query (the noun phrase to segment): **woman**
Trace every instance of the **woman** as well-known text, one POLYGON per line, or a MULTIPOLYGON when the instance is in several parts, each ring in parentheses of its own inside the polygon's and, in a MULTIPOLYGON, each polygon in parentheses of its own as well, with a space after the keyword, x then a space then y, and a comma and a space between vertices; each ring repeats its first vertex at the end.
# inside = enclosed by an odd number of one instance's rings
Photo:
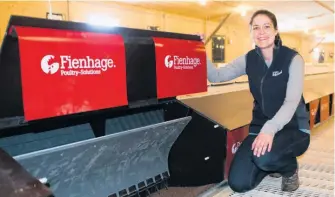
POLYGON ((281 45, 281 41, 278 33, 277 21, 274 14, 266 10, 258 10, 251 18, 250 25, 252 37, 257 47, 244 55, 239 57, 226 66, 218 69, 213 66, 210 61, 207 63, 208 75, 208 80, 213 83, 218 82, 225 82, 246 74, 248 78, 250 90, 254 99, 254 107, 252 113, 252 118, 249 129, 249 134, 244 140, 235 155, 231 164, 228 182, 232 190, 239 192, 246 192, 256 187, 262 180, 266 176, 272 174, 280 174, 282 177, 282 191, 294 191, 299 188, 298 166, 296 157, 302 155, 308 148, 310 142, 309 119, 309 114, 306 109, 303 96, 304 66, 304 62, 301 56, 295 51, 287 47, 281 45))

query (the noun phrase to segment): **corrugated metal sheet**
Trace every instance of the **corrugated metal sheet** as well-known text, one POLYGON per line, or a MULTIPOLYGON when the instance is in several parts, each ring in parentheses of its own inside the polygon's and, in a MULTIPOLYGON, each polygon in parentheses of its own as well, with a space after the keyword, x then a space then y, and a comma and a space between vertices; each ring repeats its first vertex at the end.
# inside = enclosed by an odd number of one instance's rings
MULTIPOLYGON (((30 133, 22 135, 15 136, 3 138, 0 139, 0 147, 6 151, 13 156, 40 150, 48 148, 62 145, 76 142, 92 138, 94 138, 94 135, 89 124, 85 124, 76 126, 48 131, 40 133, 30 133)), ((163 110, 156 110, 152 111, 129 115, 122 117, 110 119, 106 121, 106 135, 145 126, 158 123, 164 121, 163 110)))
POLYGON ((71 143, 91 138, 95 137, 94 136, 89 124, 82 125, 76 126, 48 131, 41 133, 31 133, 9 137, 3 138, 0 139, 0 147, 7 151, 10 155, 15 156, 52 147, 53 147, 71 143))
POLYGON ((154 110, 156 111, 151 111, 143 113, 129 115, 117 118, 107 120, 106 123, 106 135, 119 132, 136 128, 159 123, 164 121, 163 110, 154 110))

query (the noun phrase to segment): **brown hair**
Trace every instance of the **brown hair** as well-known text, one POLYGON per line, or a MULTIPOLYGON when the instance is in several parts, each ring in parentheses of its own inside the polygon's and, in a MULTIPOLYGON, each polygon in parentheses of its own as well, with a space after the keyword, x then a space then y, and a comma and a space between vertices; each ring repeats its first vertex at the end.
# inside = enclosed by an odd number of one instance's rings
MULTIPOLYGON (((255 17, 259 15, 266 15, 271 21, 272 22, 275 29, 278 30, 278 25, 276 17, 273 13, 267 10, 259 10, 257 11, 253 14, 249 23, 250 27, 251 26, 255 17)), ((275 45, 277 45, 281 44, 281 39, 279 33, 277 33, 277 35, 275 37, 275 45)))

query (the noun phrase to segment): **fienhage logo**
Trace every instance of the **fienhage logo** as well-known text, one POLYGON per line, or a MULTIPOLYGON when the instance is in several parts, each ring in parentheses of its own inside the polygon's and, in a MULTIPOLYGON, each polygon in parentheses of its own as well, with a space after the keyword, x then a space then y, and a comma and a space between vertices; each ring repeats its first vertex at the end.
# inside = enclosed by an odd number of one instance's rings
POLYGON ((84 58, 72 58, 71 56, 65 55, 60 55, 59 57, 60 61, 60 65, 58 62, 50 63, 50 60, 54 60, 55 56, 51 55, 47 55, 42 58, 41 63, 41 67, 44 73, 49 74, 54 74, 60 71, 60 75, 63 76, 67 76, 90 75, 99 75, 111 68, 115 68, 116 66, 114 63, 113 59, 108 58, 104 58, 100 59, 100 58, 95 59, 90 57, 91 56, 87 56, 84 58))
POLYGON ((316 107, 315 109, 311 109, 311 115, 314 116, 316 115, 317 111, 316 107))
POLYGON ((237 142, 233 144, 232 147, 232 154, 235 154, 242 143, 241 142, 237 142))
POLYGON ((172 56, 173 55, 167 55, 164 60, 165 61, 165 65, 167 68, 171 68, 179 70, 188 70, 196 68, 197 66, 201 64, 200 58, 192 58, 187 56, 185 57, 181 57, 176 55, 172 56))
POLYGON ((59 69, 59 63, 55 62, 56 63, 49 64, 49 62, 50 60, 56 58, 52 55, 47 55, 43 57, 41 61, 41 69, 42 69, 44 73, 48 74, 52 74, 56 73, 59 69))
POLYGON ((172 61, 174 60, 170 60, 171 56, 169 55, 168 54, 165 58, 165 65, 167 68, 171 68, 172 67, 174 62, 172 61))

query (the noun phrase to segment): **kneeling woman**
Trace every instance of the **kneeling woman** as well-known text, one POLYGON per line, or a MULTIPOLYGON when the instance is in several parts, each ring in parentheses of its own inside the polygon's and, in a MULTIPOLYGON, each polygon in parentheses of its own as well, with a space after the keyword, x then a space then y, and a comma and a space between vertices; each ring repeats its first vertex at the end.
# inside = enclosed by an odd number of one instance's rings
POLYGON ((219 69, 215 68, 209 60, 207 64, 208 74, 208 80, 211 82, 225 82, 246 74, 248 77, 250 90, 254 99, 254 107, 252 113, 252 119, 249 129, 249 134, 242 143, 235 155, 231 165, 228 181, 230 188, 237 192, 245 192, 254 188, 262 181, 265 176, 275 173, 282 175, 282 191, 295 191, 299 186, 298 168, 297 157, 301 155, 308 149, 310 141, 309 120, 309 115, 306 109, 303 95, 304 69, 304 62, 301 56, 295 51, 282 45, 278 32, 276 18, 274 14, 266 10, 258 10, 252 17, 250 23, 251 32, 256 48, 239 57, 226 66, 219 69))

